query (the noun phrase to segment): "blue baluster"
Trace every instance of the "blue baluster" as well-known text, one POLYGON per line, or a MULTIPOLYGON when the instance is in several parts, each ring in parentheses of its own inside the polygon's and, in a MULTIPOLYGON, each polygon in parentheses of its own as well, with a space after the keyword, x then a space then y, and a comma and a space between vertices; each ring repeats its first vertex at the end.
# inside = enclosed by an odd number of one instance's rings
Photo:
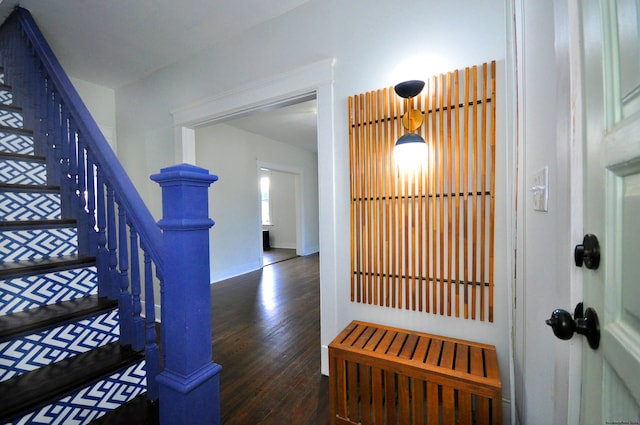
POLYGON ((118 299, 120 291, 120 281, 117 266, 118 262, 117 257, 117 230, 116 223, 114 191, 108 184, 107 187, 107 226, 108 248, 109 281, 110 294, 109 298, 114 299, 118 299))
MULTIPOLYGON (((75 155, 77 159, 76 163, 77 181, 77 187, 74 194, 75 204, 75 216, 77 220, 78 228, 78 247, 80 253, 85 254, 90 252, 89 244, 88 227, 89 227, 87 209, 87 170, 86 147, 85 141, 82 134, 78 133, 76 138, 77 142, 75 149, 75 155)), ((72 145, 72 152, 74 151, 72 145)))
POLYGON ((119 278, 120 286, 119 304, 120 334, 120 340, 122 344, 131 344, 133 340, 133 308, 131 295, 129 291, 128 258, 128 252, 126 215, 125 208, 121 205, 120 201, 116 199, 118 206, 118 242, 119 264, 120 274, 119 278))
POLYGON ((213 223, 208 216, 208 188, 217 178, 204 169, 185 164, 163 169, 159 174, 152 175, 152 179, 161 185, 163 197, 163 217, 159 224, 163 230, 165 294, 162 300, 163 318, 163 350, 166 354, 164 367, 158 378, 159 387, 161 424, 220 424, 219 399, 219 373, 222 367, 212 362, 210 281, 209 268, 209 230, 213 223))
POLYGON ((156 379, 159 373, 159 352, 156 340, 157 337, 155 325, 155 301, 153 279, 153 275, 151 259, 144 245, 142 243, 144 255, 144 276, 145 288, 144 292, 145 300, 145 355, 147 383, 147 398, 150 400, 158 400, 158 385, 156 379))
POLYGON ((134 350, 142 350, 144 347, 144 323, 141 317, 141 302, 140 298, 141 290, 140 280, 138 235, 134 227, 129 223, 130 246, 131 258, 130 266, 131 286, 131 291, 133 307, 133 339, 132 346, 134 350))
POLYGON ((96 201, 97 215, 97 245, 96 264, 98 284, 98 294, 102 297, 112 297, 109 284, 109 264, 106 231, 106 206, 104 188, 104 179, 101 167, 97 167, 96 201))
POLYGON ((87 223, 86 228, 88 249, 87 254, 91 256, 96 256, 97 252, 96 205, 96 170, 94 157, 87 146, 86 155, 87 159, 86 172, 86 211, 87 223))

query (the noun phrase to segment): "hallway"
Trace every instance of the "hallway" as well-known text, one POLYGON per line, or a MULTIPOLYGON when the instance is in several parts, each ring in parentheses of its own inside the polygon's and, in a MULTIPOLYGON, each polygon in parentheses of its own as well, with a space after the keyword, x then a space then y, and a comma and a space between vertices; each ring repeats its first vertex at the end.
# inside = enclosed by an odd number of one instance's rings
POLYGON ((220 282, 211 286, 212 311, 213 359, 224 368, 220 374, 221 397, 221 423, 226 425, 239 424, 274 424, 308 425, 329 423, 328 379, 320 374, 319 268, 318 254, 279 262, 257 271, 220 282))

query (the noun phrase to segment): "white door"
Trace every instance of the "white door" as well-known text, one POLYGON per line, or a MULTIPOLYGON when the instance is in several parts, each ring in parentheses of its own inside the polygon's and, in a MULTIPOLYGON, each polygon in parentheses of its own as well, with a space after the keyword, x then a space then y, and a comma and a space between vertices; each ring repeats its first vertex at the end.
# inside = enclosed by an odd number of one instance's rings
POLYGON ((600 242, 602 259, 598 270, 582 268, 583 280, 584 305, 595 309, 599 315, 601 338, 599 348, 593 351, 585 341, 583 345, 582 377, 581 424, 640 424, 640 24, 640 0, 583 0, 578 2, 581 18, 583 45, 581 66, 583 79, 582 91, 584 135, 583 189, 584 203, 584 232, 595 234, 600 242))

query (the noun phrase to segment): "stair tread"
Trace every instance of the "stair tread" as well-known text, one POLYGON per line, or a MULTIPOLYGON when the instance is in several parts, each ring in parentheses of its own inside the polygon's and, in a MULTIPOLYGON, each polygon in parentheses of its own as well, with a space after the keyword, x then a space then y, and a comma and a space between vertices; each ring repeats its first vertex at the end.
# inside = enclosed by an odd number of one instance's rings
POLYGON ((22 111, 23 111, 21 107, 11 104, 4 104, 0 103, 0 110, 3 110, 11 112, 22 113, 22 111))
POLYGON ((160 423, 159 418, 159 401, 148 401, 146 392, 126 403, 91 422, 90 425, 156 425, 160 423))
POLYGON ((75 226, 77 224, 77 220, 73 219, 45 219, 41 220, 29 220, 7 221, 0 221, 0 231, 41 228, 54 228, 75 226))
POLYGON ((15 336, 32 332, 36 330, 48 328, 60 325, 60 324, 84 317, 90 316, 101 312, 110 310, 117 307, 117 301, 110 300, 96 295, 89 296, 76 299, 43 306, 25 311, 8 314, 0 317, 0 341, 6 340, 15 336))
POLYGON ((0 159, 9 160, 13 160, 29 162, 35 162, 42 163, 46 162, 46 157, 44 156, 28 154, 24 154, 11 152, 0 151, 0 159))
POLYGON ((60 191, 60 186, 56 185, 38 185, 18 184, 4 183, 0 183, 0 191, 27 192, 47 192, 47 193, 60 191))
POLYGON ((64 256, 15 261, 11 262, 0 263, 0 279, 5 279, 15 277, 27 276, 52 271, 57 271, 77 267, 85 267, 95 265, 95 257, 83 255, 67 255, 64 256))
POLYGON ((60 398, 77 389, 83 387, 142 359, 144 354, 133 351, 129 346, 122 346, 117 342, 109 344, 16 377, 10 380, 0 383, 0 398, 3 402, 3 409, 0 418, 3 422, 60 398))
POLYGON ((28 136, 33 136, 34 134, 33 130, 20 128, 13 127, 2 125, 0 125, 0 132, 10 133, 23 135, 28 136))

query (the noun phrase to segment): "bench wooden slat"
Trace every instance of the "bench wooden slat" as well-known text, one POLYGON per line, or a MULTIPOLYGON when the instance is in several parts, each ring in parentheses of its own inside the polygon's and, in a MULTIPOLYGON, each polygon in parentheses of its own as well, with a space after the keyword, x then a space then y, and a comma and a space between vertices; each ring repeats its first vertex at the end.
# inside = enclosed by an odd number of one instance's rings
MULTIPOLYGON (((390 371, 385 371, 385 392, 386 400, 394 400, 397 392, 395 384, 395 374, 390 371)), ((392 424, 396 419, 396 411, 397 411, 395 403, 386 403, 387 419, 387 423, 392 424)))
POLYGON ((457 348, 456 353, 456 358, 454 368, 456 371, 468 373, 469 371, 468 367, 469 357, 469 346, 462 344, 458 344, 456 348, 457 348))
POLYGON ((405 341, 404 346, 398 356, 405 359, 412 359, 413 357, 414 351, 418 342, 419 338, 416 334, 409 334, 405 341))
POLYGON ((455 352, 455 344, 446 340, 443 345, 442 354, 439 366, 446 369, 451 370, 453 369, 454 356, 455 352))
POLYGON ((365 329, 365 326, 361 325, 357 325, 350 330, 350 331, 345 337, 342 343, 340 343, 346 346, 352 346, 357 339, 365 329))
POLYGON ((398 403, 399 419, 399 423, 404 424, 410 424, 410 414, 411 410, 410 408, 409 385, 409 377, 402 375, 398 375, 398 403))
POLYGON ((367 343, 376 330, 376 328, 372 327, 366 327, 359 337, 358 338, 354 343, 353 346, 359 348, 363 348, 367 343))
POLYGON ((453 388, 447 386, 443 386, 442 389, 443 421, 443 425, 455 425, 455 419, 456 415, 455 408, 455 392, 453 388))
POLYGON ((413 403, 412 403, 413 425, 425 425, 425 404, 420 401, 425 400, 425 386, 423 381, 416 379, 412 379, 412 397, 413 403))
POLYGON ((473 416, 472 405, 472 394, 466 391, 458 391, 458 400, 459 422, 461 424, 471 424, 473 416))
POLYGON ((417 346, 414 353, 413 360, 417 363, 424 363, 426 359, 427 352, 431 341, 431 338, 424 337, 419 339, 417 346))
POLYGON ((347 380, 348 413, 347 417, 353 417, 358 415, 357 413, 359 409, 358 378, 357 368, 359 364, 351 362, 347 362, 346 366, 347 370, 347 380))
POLYGON ((427 356, 426 363, 436 366, 439 365, 440 359, 440 355, 443 341, 438 339, 433 339, 429 349, 429 352, 427 356))
POLYGON ((367 365, 359 364, 358 367, 359 371, 360 391, 360 416, 363 423, 371 423, 371 380, 370 369, 367 365))
POLYGON ((397 331, 393 342, 389 348, 387 352, 388 355, 391 356, 397 357, 402 347, 403 346, 407 336, 405 333, 398 332, 397 331))
MULTIPOLYGON (((427 406, 439 406, 440 402, 439 397, 439 388, 438 384, 431 382, 427 382, 427 406)), ((427 408, 427 424, 435 424, 439 423, 439 408, 427 408)))
POLYGON ((386 354, 387 351, 395 336, 396 335, 392 332, 387 331, 379 345, 376 347, 374 352, 384 354, 386 354))
POLYGON ((373 351, 384 336, 386 332, 385 330, 379 328, 375 328, 375 331, 365 346, 364 349, 368 351, 373 351))
POLYGON ((384 398, 383 379, 383 369, 373 367, 372 370, 372 390, 373 410, 374 424, 382 424, 384 419, 384 415, 383 402, 384 398))

